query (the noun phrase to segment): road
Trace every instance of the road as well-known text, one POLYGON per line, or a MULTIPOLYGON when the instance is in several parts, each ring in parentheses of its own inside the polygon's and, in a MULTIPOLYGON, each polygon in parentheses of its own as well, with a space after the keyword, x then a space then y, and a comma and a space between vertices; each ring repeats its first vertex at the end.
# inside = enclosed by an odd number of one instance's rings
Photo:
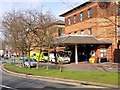
MULTIPOLYGON (((68 89, 72 88, 76 88, 77 86, 65 84, 59 83, 49 82, 40 80, 36 80, 27 78, 25 78, 14 76, 2 71, 0 71, 0 75, 1 75, 0 81, 3 81, 0 83, 0 87, 4 88, 3 89, 3 90, 6 89, 17 90, 26 89, 24 90, 28 89, 32 89, 31 88, 34 90, 36 88, 40 90, 56 90, 56 88, 68 88, 68 89)), ((79 86, 79 88, 83 88, 83 86, 79 86)))

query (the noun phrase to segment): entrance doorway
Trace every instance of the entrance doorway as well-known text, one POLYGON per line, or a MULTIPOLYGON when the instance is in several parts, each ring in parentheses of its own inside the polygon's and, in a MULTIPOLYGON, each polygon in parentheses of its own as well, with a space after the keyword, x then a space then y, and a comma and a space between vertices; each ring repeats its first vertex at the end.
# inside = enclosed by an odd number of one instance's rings
MULTIPOLYGON (((89 58, 91 57, 91 51, 94 49, 90 46, 92 45, 78 45, 77 49, 78 49, 77 53, 78 51, 78 62, 89 62, 89 58)), ((69 46, 69 49, 66 49, 72 52, 71 58, 71 62, 75 62, 75 47, 76 46, 73 45, 69 46)))
POLYGON ((89 45, 79 45, 78 48, 78 61, 81 62, 88 62, 90 57, 91 50, 89 45))

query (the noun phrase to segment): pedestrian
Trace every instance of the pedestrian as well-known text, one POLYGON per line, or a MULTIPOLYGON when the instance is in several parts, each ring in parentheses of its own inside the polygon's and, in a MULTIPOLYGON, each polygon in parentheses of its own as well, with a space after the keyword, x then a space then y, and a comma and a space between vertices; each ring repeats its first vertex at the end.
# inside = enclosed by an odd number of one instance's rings
POLYGON ((13 64, 14 57, 15 56, 11 55, 11 60, 13 64))
POLYGON ((15 64, 15 60, 16 62, 15 57, 14 55, 13 55, 12 54, 11 59, 13 64, 15 64))
POLYGON ((13 60, 14 65, 16 62, 15 57, 13 60))

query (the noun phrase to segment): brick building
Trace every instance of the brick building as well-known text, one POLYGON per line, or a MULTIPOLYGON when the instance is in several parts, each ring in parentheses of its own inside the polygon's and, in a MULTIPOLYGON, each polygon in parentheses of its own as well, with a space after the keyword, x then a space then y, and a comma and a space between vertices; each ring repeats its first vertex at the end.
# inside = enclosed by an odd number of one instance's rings
POLYGON ((64 34, 65 24, 65 22, 61 20, 57 20, 51 28, 54 28, 49 31, 50 32, 52 32, 51 30, 53 30, 53 36, 56 37, 58 37, 64 34))
MULTIPOLYGON (((81 61, 88 61, 91 59, 95 60, 95 62, 98 62, 98 60, 105 61, 115 62, 119 62, 118 59, 119 58, 115 59, 120 53, 119 49, 120 47, 119 42, 120 44, 120 25, 118 20, 120 13, 119 14, 120 6, 115 2, 106 2, 108 3, 102 2, 86 2, 82 4, 60 15, 61 16, 65 18, 65 33, 66 35, 59 37, 55 37, 58 38, 59 38, 60 44, 65 45, 66 45, 68 50, 71 50, 73 54, 71 55, 74 55, 70 58, 77 63, 76 64, 81 61)), ((57 40, 56 43, 58 43, 57 40)))

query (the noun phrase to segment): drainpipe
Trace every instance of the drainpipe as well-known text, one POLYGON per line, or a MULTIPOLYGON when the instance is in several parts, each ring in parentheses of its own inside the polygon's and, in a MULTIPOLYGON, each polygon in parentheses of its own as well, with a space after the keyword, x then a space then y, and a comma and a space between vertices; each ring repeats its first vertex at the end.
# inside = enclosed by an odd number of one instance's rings
POLYGON ((77 45, 75 45, 75 63, 78 64, 78 54, 77 49, 77 45))

